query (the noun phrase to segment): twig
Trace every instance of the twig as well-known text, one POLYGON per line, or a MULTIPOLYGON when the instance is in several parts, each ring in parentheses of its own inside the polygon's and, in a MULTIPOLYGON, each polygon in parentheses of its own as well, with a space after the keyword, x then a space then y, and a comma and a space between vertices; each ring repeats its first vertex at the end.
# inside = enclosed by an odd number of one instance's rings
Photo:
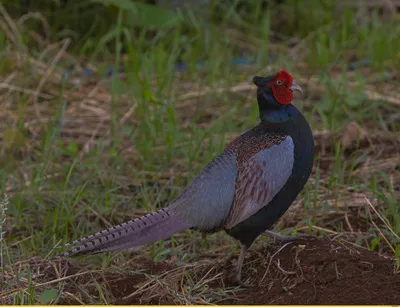
POLYGON ((349 228, 350 232, 352 232, 353 234, 354 230, 350 222, 348 217, 348 213, 346 212, 345 211, 345 215, 344 215, 346 223, 349 228))
POLYGON ((4 235, 5 233, 4 228, 6 220, 6 211, 8 210, 9 200, 7 194, 4 194, 4 198, 0 201, 0 268, 4 268, 3 249, 4 235))
POLYGON ((384 240, 392 251, 394 255, 396 255, 396 251, 395 250, 389 241, 380 229, 373 220, 372 216, 371 211, 368 210, 369 215, 371 222, 375 228, 376 228, 380 235, 384 240))
POLYGON ((260 282, 258 283, 261 284, 264 280, 269 271, 270 266, 274 257, 287 246, 293 243, 294 242, 289 242, 285 244, 281 247, 271 256, 266 270, 260 282))
POLYGON ((42 23, 43 29, 45 33, 46 37, 46 42, 48 42, 50 38, 51 32, 50 27, 48 22, 44 16, 38 12, 30 12, 20 17, 18 21, 18 25, 21 26, 28 20, 30 19, 34 19, 39 21, 42 23))
POLYGON ((21 36, 19 32, 18 28, 13 20, 7 12, 2 4, 0 4, 0 11, 3 15, 4 19, 13 33, 13 39, 11 39, 14 43, 15 44, 19 46, 17 47, 21 49, 25 52, 26 51, 26 47, 22 44, 21 45, 20 38, 21 36))
POLYGON ((43 86, 51 74, 53 72, 56 65, 59 61, 61 58, 63 54, 69 45, 71 41, 70 39, 65 39, 61 48, 57 54, 54 58, 44 75, 41 79, 35 91, 34 98, 33 96, 33 101, 35 108, 36 114, 40 122, 42 123, 41 118, 41 114, 38 105, 38 97, 41 90, 43 86))
POLYGON ((210 93, 217 93, 219 94, 225 92, 231 92, 233 93, 255 89, 254 85, 246 83, 241 83, 231 87, 214 89, 208 88, 198 91, 190 92, 182 95, 177 98, 178 101, 183 100, 194 98, 196 98, 200 96, 204 96, 210 93))
MULTIPOLYGON (((93 271, 86 271, 82 272, 56 279, 48 281, 49 282, 39 283, 32 285, 33 288, 43 287, 73 278, 92 273, 96 273, 103 272, 100 270, 97 270, 93 271)), ((0 293, 0 298, 5 297, 10 294, 17 292, 21 290, 21 288, 16 288, 6 292, 0 293)))
POLYGON ((400 241, 400 238, 392 229, 383 218, 378 212, 368 199, 365 196, 365 199, 368 205, 375 213, 386 226, 391 233, 400 241))

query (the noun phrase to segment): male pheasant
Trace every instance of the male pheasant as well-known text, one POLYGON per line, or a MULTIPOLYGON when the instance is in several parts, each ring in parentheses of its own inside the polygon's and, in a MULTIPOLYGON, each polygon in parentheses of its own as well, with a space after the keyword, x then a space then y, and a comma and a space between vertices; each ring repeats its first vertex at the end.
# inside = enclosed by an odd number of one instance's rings
POLYGON ((241 249, 235 274, 236 281, 241 284, 241 271, 246 251, 260 234, 267 232, 271 235, 276 234, 268 230, 285 212, 303 188, 309 177, 313 164, 313 156, 314 142, 312 132, 308 123, 299 110, 291 104, 294 90, 302 91, 300 87, 294 83, 291 75, 282 69, 279 73, 265 77, 254 77, 253 81, 257 88, 257 98, 261 122, 257 126, 238 137, 226 147, 224 151, 213 159, 168 207, 122 224, 66 244, 76 246, 59 256, 65 256, 98 253, 126 249, 164 239, 179 231, 191 228, 206 233, 224 230, 231 236, 240 242, 241 249))

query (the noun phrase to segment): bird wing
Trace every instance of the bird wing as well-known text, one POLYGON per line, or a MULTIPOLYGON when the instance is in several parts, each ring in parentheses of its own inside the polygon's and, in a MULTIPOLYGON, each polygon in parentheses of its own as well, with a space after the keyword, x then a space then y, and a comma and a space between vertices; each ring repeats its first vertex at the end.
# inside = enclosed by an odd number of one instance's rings
POLYGON ((168 208, 172 214, 185 223, 192 225, 192 227, 201 231, 214 231, 221 227, 228 216, 231 209, 234 197, 235 184, 237 175, 237 165, 236 154, 231 150, 227 150, 213 159, 193 180, 173 202, 168 208))
POLYGON ((229 229, 253 215, 270 202, 273 198, 284 186, 292 172, 294 160, 294 145, 291 136, 287 136, 279 143, 266 146, 248 158, 238 163, 238 170, 237 179, 235 185, 234 199, 232 207, 224 226, 229 229))

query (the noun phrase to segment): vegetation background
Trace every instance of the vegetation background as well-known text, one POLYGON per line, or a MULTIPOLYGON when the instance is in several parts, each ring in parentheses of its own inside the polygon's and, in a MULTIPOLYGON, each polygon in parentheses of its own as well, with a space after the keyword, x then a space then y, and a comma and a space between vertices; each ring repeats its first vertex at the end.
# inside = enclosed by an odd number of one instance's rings
MULTIPOLYGON (((155 243, 131 254, 125 252, 75 259, 68 265, 53 261, 56 246, 167 205, 197 173, 201 168, 223 149, 226 143, 258 122, 254 85, 249 81, 257 74, 267 75, 286 68, 306 92, 294 102, 304 113, 313 128, 317 147, 314 171, 305 189, 287 213, 276 225, 276 229, 290 235, 299 231, 318 236, 341 236, 353 244, 397 259, 397 270, 400 263, 400 155, 400 93, 399 89, 400 37, 399 1, 279 0, 271 1, 213 0, 192 1, 74 0, 2 0, 0 7, 0 186, 3 199, 0 215, 0 301, 11 304, 62 303, 113 304, 118 295, 109 290, 111 277, 138 274, 145 277, 119 296, 170 297, 172 303, 217 303, 234 295, 234 288, 207 286, 222 278, 220 272, 211 268, 237 250, 237 245, 222 232, 201 240, 201 235, 192 231, 183 232, 166 241, 155 243), (168 288, 163 270, 150 274, 144 269, 152 263, 169 263, 175 262, 201 267, 203 271, 170 269, 169 274, 180 274, 180 294, 176 295, 176 288, 168 288), (207 262, 206 272, 200 258, 207 262)), ((267 238, 260 238, 253 249, 266 245, 267 238)))

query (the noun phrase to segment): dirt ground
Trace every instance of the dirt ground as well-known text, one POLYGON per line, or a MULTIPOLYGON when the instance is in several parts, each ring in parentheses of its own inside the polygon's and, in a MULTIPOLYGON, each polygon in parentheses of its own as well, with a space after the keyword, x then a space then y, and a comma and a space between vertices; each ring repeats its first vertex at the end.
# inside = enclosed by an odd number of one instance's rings
MULTIPOLYGON (((175 265, 173 259, 157 263, 146 260, 136 263, 137 268, 144 271, 138 274, 104 273, 95 278, 112 300, 111 304, 294 304, 398 304, 400 300, 400 274, 393 259, 366 250, 346 241, 335 240, 328 238, 312 238, 283 245, 270 245, 251 249, 246 259, 243 277, 245 282, 251 284, 250 288, 237 287, 229 284, 227 277, 234 267, 236 261, 227 259, 202 259, 197 263, 186 265, 175 265)), ((88 282, 94 278, 86 275, 71 278, 65 285, 65 292, 76 293, 75 286, 84 287, 87 292, 95 296, 99 295, 95 286, 88 282)), ((70 262, 63 260, 59 265, 64 268, 66 275, 79 275, 70 262)), ((64 304, 72 304, 80 302, 68 296, 63 298, 59 303, 64 304)), ((47 267, 45 279, 55 278, 52 265, 47 267)))

